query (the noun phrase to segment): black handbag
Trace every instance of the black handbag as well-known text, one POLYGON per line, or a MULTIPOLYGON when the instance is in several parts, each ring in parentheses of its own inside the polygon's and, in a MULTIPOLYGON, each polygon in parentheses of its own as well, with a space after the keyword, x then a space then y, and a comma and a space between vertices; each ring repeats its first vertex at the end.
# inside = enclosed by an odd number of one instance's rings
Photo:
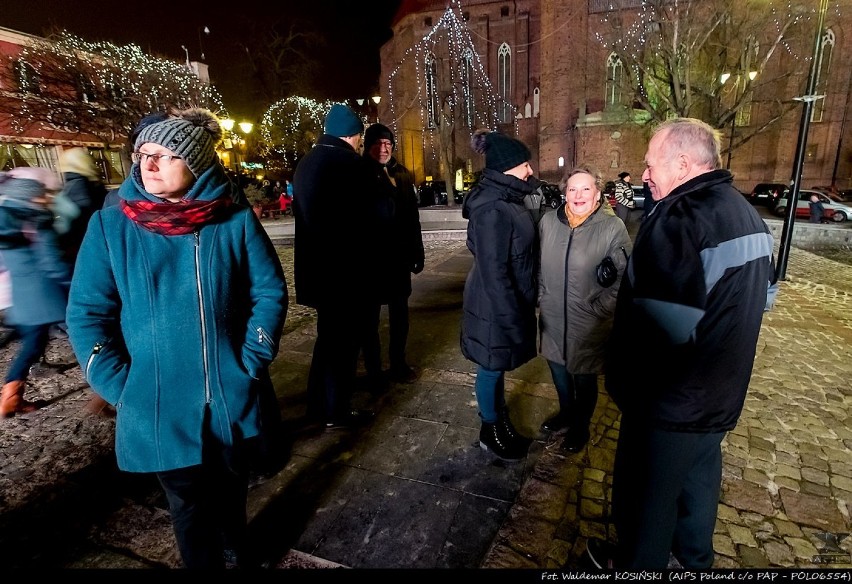
POLYGON ((614 284, 618 276, 618 272, 613 260, 610 256, 606 256, 596 267, 596 275, 599 285, 606 288, 614 284))
MULTIPOLYGON (((606 256, 596 267, 596 275, 598 284, 605 288, 609 287, 614 284, 618 277, 618 270, 610 256, 606 256)), ((621 246, 621 250, 627 260, 628 257, 625 249, 621 246)))

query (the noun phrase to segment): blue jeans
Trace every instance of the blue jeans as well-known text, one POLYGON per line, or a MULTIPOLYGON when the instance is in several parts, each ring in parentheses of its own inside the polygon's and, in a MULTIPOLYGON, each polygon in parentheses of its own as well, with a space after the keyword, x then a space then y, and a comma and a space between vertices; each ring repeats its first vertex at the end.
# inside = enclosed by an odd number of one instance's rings
POLYGON ((596 405, 598 393, 596 374, 571 374, 564 365, 548 360, 548 362, 560 405, 560 411, 565 412, 568 416, 570 428, 576 431, 586 430, 587 432, 596 405))
POLYGON ((504 371, 493 371, 478 365, 475 383, 475 391, 481 419, 485 423, 493 424, 497 422, 498 418, 498 413, 505 405, 505 396, 504 371))
POLYGON ((17 335, 21 342, 20 349, 14 358, 5 378, 5 382, 25 380, 28 378, 29 370, 32 365, 38 362, 44 353, 49 341, 49 333, 51 324, 42 324, 40 325, 14 325, 17 335))

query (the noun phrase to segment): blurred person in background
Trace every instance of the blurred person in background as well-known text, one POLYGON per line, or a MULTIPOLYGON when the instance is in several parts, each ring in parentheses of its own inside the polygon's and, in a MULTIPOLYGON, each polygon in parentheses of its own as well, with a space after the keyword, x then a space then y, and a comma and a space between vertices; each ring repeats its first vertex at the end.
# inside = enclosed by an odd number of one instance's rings
POLYGON ((630 212, 635 206, 634 197, 631 182, 631 175, 627 171, 619 173, 618 178, 615 182, 615 190, 614 194, 616 202, 615 214, 626 224, 629 218, 630 212))
POLYGON ((71 220, 56 223, 64 227, 59 230, 59 243, 73 269, 79 247, 85 234, 89 219, 95 211, 102 208, 107 191, 101 176, 101 171, 86 148, 70 148, 63 151, 59 157, 59 165, 65 185, 60 195, 72 203, 76 210, 76 215, 71 220))
MULTIPOLYGON (((66 260, 73 271, 76 261, 76 256, 86 231, 90 216, 103 206, 107 190, 102 180, 100 170, 87 149, 78 147, 63 150, 59 157, 59 165, 64 181, 64 187, 54 200, 52 206, 57 215, 54 225, 58 234, 58 241, 66 260)), ((98 415, 114 416, 114 409, 95 393, 84 408, 87 412, 98 415)))
POLYGON ((52 198, 63 188, 59 176, 51 170, 37 167, 19 167, 0 174, 0 253, 11 276, 12 302, 4 319, 5 324, 13 326, 21 345, 7 372, 0 399, 0 414, 4 418, 34 411, 40 405, 24 399, 26 383, 31 367, 39 361, 47 347, 51 326, 65 322, 67 297, 71 278, 71 270, 61 251, 53 225, 55 216, 51 208, 52 198))
POLYGON ((814 194, 810 196, 809 203, 809 222, 818 224, 823 221, 825 213, 825 208, 818 195, 814 194))
POLYGON ((166 119, 143 127, 136 138, 130 175, 119 188, 120 204, 94 213, 79 253, 68 304, 67 323, 70 340, 90 386, 116 409, 116 452, 119 468, 128 472, 155 473, 165 493, 181 558, 187 568, 219 569, 231 564, 246 568, 258 566, 248 541, 246 508, 249 477, 266 436, 280 425, 280 411, 267 368, 276 355, 289 303, 281 262, 265 230, 249 208, 234 204, 234 187, 214 152, 223 135, 217 118, 205 109, 172 111, 166 119))

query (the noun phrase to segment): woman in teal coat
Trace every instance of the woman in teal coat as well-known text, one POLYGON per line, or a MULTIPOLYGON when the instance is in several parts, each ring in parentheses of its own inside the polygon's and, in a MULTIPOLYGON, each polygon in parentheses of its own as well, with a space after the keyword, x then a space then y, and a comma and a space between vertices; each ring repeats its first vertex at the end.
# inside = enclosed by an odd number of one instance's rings
POLYGON ((226 554, 235 553, 238 564, 246 565, 245 535, 249 453, 266 428, 261 402, 275 404, 267 368, 276 355, 289 302, 283 272, 273 245, 251 209, 233 203, 233 188, 214 152, 222 133, 216 118, 207 110, 185 110, 144 128, 135 141, 132 172, 119 189, 120 205, 95 212, 81 247, 73 277, 66 319, 71 343, 91 387, 116 409, 116 451, 119 468, 129 472, 155 472, 166 494, 182 559, 188 568, 221 568, 226 554))

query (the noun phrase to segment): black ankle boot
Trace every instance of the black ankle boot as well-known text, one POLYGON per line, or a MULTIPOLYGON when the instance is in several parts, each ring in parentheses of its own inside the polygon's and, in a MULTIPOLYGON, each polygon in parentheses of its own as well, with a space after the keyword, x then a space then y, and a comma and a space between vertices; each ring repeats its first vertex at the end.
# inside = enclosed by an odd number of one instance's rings
POLYGON ((572 454, 577 453, 583 450, 588 442, 590 437, 590 432, 586 429, 578 430, 572 429, 567 432, 561 445, 562 450, 572 454))
POLYGON ((480 432, 480 447, 484 450, 490 451, 499 458, 505 461, 517 461, 523 459, 526 450, 519 448, 516 444, 510 443, 501 428, 500 424, 483 423, 480 432))
POLYGON ((519 433, 512 424, 508 408, 504 406, 499 413, 498 425, 501 432, 506 437, 506 441, 517 449, 526 450, 533 441, 519 433))

